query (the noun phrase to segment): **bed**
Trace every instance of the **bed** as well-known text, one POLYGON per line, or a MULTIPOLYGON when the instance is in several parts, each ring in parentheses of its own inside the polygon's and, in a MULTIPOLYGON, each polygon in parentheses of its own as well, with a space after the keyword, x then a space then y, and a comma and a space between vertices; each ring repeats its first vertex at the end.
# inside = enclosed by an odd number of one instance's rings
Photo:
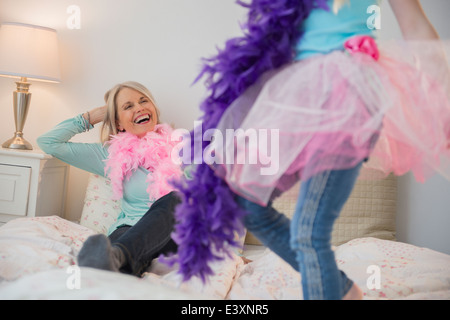
MULTIPOLYGON (((206 284, 196 278, 184 283, 175 268, 171 268, 155 259, 148 271, 140 278, 123 274, 77 267, 76 257, 84 241, 91 235, 105 232, 115 220, 120 209, 120 202, 110 200, 111 188, 108 180, 96 175, 90 175, 80 222, 72 222, 56 216, 14 219, 0 228, 0 299, 137 299, 170 300, 302 300, 301 275, 268 249, 263 246, 249 232, 242 240, 242 249, 214 264, 214 274, 206 284), (244 264, 241 254, 252 261, 244 264)), ((333 231, 333 242, 337 264, 363 289, 364 299, 450 299, 450 255, 396 241, 395 236, 395 219, 397 182, 395 177, 372 179, 366 177, 375 174, 364 170, 333 231)), ((299 184, 275 201, 275 207, 288 215, 292 213, 299 184)))

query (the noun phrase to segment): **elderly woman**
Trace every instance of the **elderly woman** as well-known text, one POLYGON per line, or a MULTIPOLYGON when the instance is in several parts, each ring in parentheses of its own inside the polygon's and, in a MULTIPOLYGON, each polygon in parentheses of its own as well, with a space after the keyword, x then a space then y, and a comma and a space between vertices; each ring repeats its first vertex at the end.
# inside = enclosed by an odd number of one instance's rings
POLYGON ((127 82, 115 86, 105 94, 106 105, 64 121, 38 139, 38 144, 43 151, 75 167, 109 178, 111 182, 115 199, 121 199, 122 210, 116 222, 109 230, 108 237, 100 234, 89 237, 78 255, 78 264, 82 266, 126 273, 140 276, 149 266, 152 260, 162 254, 176 252, 177 246, 171 237, 175 221, 174 216, 175 207, 181 201, 171 187, 170 180, 179 178, 182 174, 181 170, 171 159, 171 151, 175 145, 170 138, 172 130, 168 125, 159 123, 159 111, 150 91, 141 84, 134 82, 127 82), (80 143, 68 142, 74 135, 86 132, 102 121, 101 143, 80 143))

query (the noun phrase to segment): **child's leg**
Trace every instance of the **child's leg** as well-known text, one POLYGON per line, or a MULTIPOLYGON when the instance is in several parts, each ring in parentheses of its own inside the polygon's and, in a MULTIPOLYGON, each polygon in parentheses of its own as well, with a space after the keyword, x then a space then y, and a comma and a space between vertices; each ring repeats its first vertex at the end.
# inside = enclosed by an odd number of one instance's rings
POLYGON ((361 164, 354 168, 347 170, 328 171, 321 173, 302 183, 296 210, 291 225, 291 247, 295 252, 302 276, 303 295, 305 299, 341 299, 350 289, 353 284, 337 266, 331 246, 331 236, 334 223, 351 192, 360 170, 361 164))
POLYGON ((290 239, 290 220, 284 215, 278 212, 269 204, 268 206, 264 207, 245 199, 238 196, 237 201, 241 207, 245 209, 248 213, 244 218, 244 226, 267 247, 291 265, 294 269, 299 271, 295 253, 290 247, 289 243, 290 239))

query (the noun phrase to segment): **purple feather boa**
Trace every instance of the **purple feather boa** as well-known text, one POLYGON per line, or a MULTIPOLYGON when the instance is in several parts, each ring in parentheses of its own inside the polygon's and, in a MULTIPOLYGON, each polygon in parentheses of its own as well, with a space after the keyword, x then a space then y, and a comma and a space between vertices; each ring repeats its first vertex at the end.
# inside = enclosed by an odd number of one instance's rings
MULTIPOLYGON (((227 41, 223 50, 219 50, 217 56, 205 60, 205 65, 197 80, 206 77, 206 85, 210 95, 201 103, 203 131, 216 127, 223 114, 230 104, 248 88, 255 83, 263 73, 280 67, 292 61, 295 45, 301 36, 300 27, 302 23, 308 16, 312 9, 319 7, 329 10, 325 0, 254 0, 249 4, 237 1, 241 5, 249 9, 248 20, 243 29, 244 35, 227 41)), ((242 218, 246 213, 234 201, 234 194, 223 180, 215 175, 213 170, 203 162, 195 168, 192 180, 184 181, 176 186, 182 196, 183 200, 176 210, 176 225, 173 237, 179 246, 177 255, 168 260, 171 264, 178 263, 180 272, 185 280, 197 275, 204 281, 213 272, 208 263, 224 258, 220 253, 227 252, 228 245, 236 246, 235 231, 243 231, 242 218)), ((194 132, 191 132, 191 141, 194 145, 194 132)), ((208 145, 203 142, 203 149, 208 145)))

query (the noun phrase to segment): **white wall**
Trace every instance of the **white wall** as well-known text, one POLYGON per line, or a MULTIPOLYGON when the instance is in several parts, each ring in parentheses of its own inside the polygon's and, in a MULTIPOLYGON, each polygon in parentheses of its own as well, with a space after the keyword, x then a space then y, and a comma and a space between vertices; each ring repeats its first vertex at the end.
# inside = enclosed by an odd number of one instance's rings
MULTIPOLYGON (((245 13, 233 0, 33 0, 0 0, 0 23, 9 21, 41 25, 56 29, 59 35, 62 71, 62 83, 56 84, 34 83, 31 89, 33 97, 25 129, 25 137, 34 144, 37 137, 59 122, 103 103, 103 94, 116 83, 131 80, 142 82, 153 92, 162 110, 162 119, 191 130, 194 121, 201 115, 198 106, 205 93, 202 84, 190 86, 199 71, 200 59, 215 53, 215 46, 223 44, 224 40, 239 33, 238 21, 242 21, 245 13), (69 29, 65 23, 72 17, 66 10, 73 4, 80 8, 80 29, 69 29)), ((408 175, 400 179, 398 218, 398 236, 400 240, 450 253, 450 234, 446 229, 450 224, 450 183, 436 178, 424 185, 419 185, 408 175)), ((10 139, 14 131, 12 103, 12 93, 16 85, 9 79, 0 77, 0 109, 2 113, 0 129, 0 142, 10 139)), ((70 178, 66 218, 77 220, 80 216, 88 174, 72 167, 70 178)), ((421 2, 443 38, 450 38, 446 14, 450 11, 450 0, 428 0, 421 2)), ((382 20, 381 37, 401 37, 388 5, 384 4, 382 8, 382 20)), ((82 142, 98 141, 98 131, 94 130, 73 139, 82 142)))
MULTIPOLYGON (((0 0, 0 23, 11 21, 47 26, 57 30, 60 43, 62 74, 62 82, 58 84, 33 83, 31 90, 33 97, 25 128, 25 138, 35 145, 35 139, 62 120, 86 111, 93 107, 103 105, 103 94, 116 83, 132 80, 141 82, 151 90, 159 104, 163 120, 188 129, 193 128, 193 122, 201 115, 198 106, 205 93, 202 84, 191 86, 199 72, 202 57, 209 56, 216 52, 216 45, 239 33, 238 19, 243 16, 244 10, 234 4, 232 0, 37 0, 0 0), (67 8, 72 5, 80 7, 81 29, 69 29, 65 23, 72 20, 67 8)), ((10 79, 0 77, 0 109, 2 113, 0 129, 0 142, 12 137, 14 129, 12 102, 12 93, 15 89, 15 83, 10 79)), ((80 216, 88 174, 76 168, 71 168, 69 191, 66 217, 75 220, 80 216)), ((89 142, 98 141, 98 130, 75 137, 74 141, 89 142)))
MULTIPOLYGON (((396 219, 398 240, 420 246, 431 248, 435 250, 450 254, 450 182, 437 175, 423 184, 417 182, 412 174, 407 174, 399 178, 398 206, 396 219)), ((450 39, 450 23, 448 19, 448 14, 450 11, 450 1, 446 0, 422 0, 421 2, 428 17, 437 30, 441 38, 448 40, 450 39)), ((382 7, 382 20, 381 29, 379 35, 380 39, 400 38, 401 34, 392 12, 387 1, 384 1, 382 7)))

